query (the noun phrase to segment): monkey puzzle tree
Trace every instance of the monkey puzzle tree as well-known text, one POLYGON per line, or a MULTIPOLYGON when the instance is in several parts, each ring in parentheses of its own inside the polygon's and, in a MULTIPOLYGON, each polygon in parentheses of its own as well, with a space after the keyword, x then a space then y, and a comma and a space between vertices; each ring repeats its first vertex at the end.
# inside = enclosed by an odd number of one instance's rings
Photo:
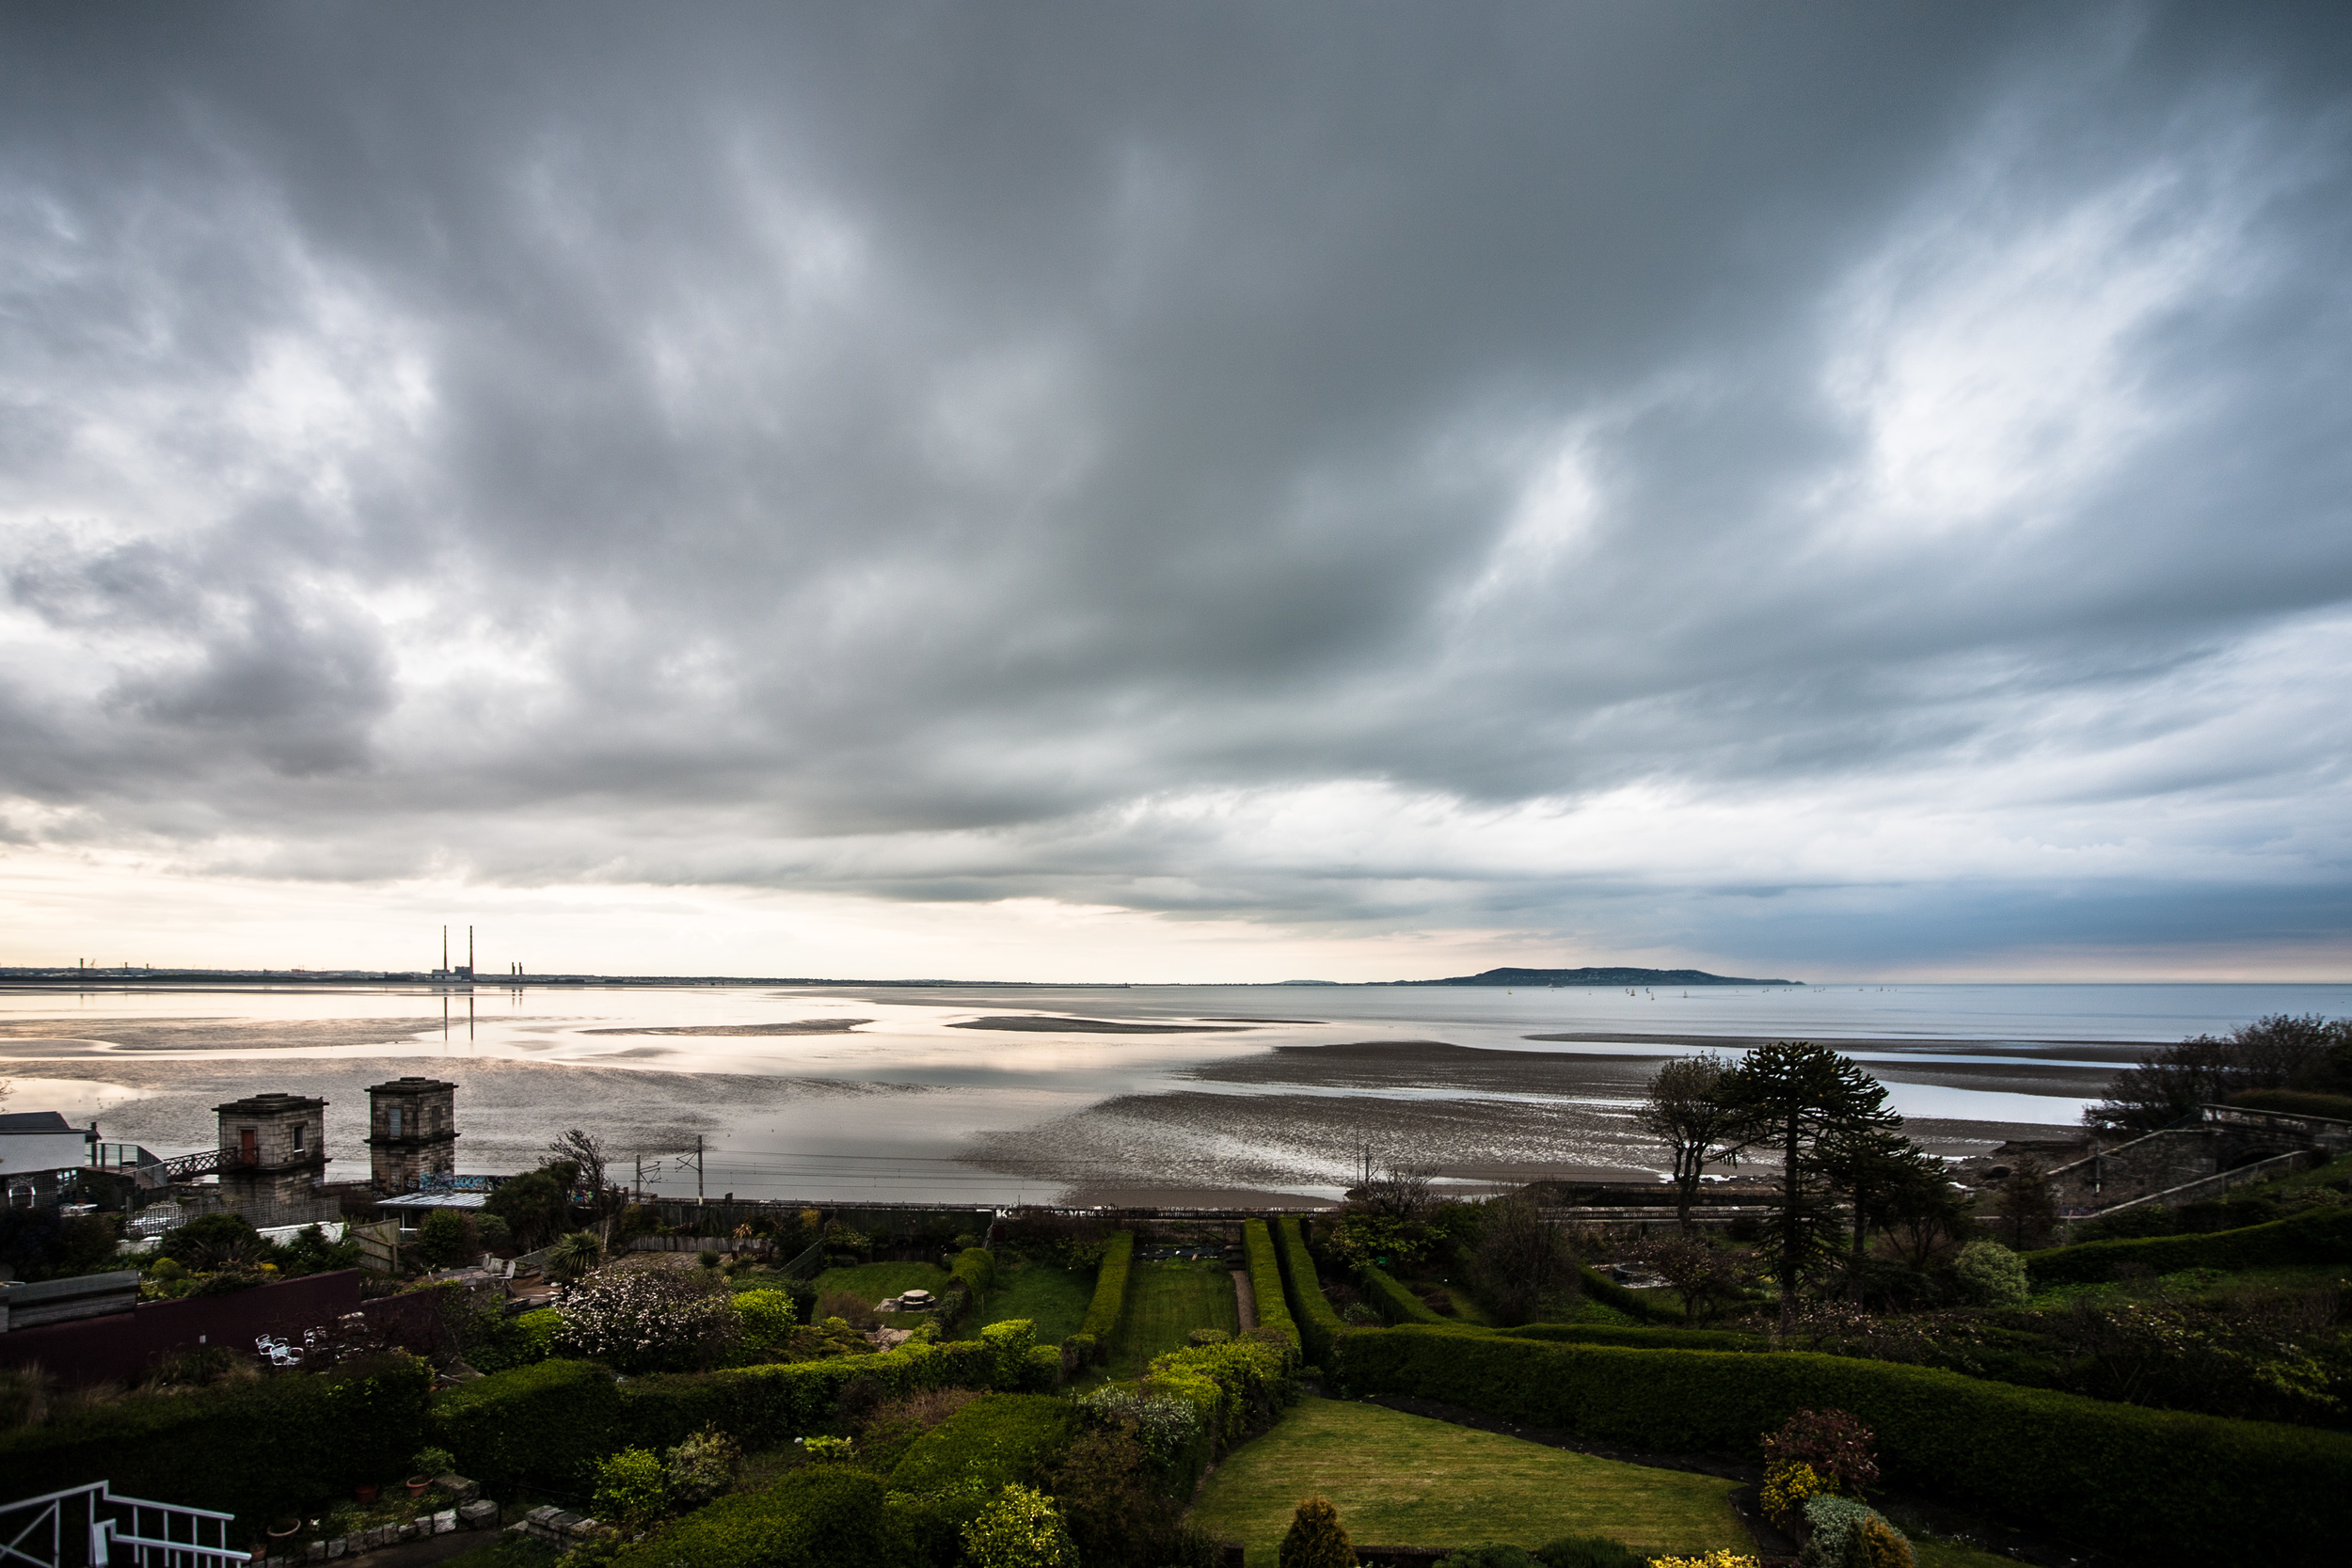
POLYGON ((1782 1191, 1763 1246, 1779 1281, 1781 1330, 1793 1329, 1799 1279, 1829 1258, 1836 1238, 1836 1217, 1821 1188, 1820 1155, 1825 1146, 1858 1137, 1867 1131, 1899 1129, 1901 1118, 1883 1107, 1887 1090, 1848 1058, 1811 1041, 1780 1041, 1754 1050, 1724 1081, 1724 1103, 1740 1113, 1756 1141, 1778 1150, 1783 1167, 1782 1191))

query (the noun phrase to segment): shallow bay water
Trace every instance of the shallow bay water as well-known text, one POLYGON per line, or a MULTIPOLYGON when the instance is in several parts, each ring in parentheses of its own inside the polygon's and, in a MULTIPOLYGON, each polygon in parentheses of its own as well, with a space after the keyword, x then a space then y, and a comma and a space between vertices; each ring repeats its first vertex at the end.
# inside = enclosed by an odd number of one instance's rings
POLYGON ((469 993, 416 986, 0 989, 0 1077, 12 1081, 9 1110, 55 1109, 165 1155, 211 1147, 217 1101, 271 1088, 326 1097, 332 1176, 364 1173, 365 1085, 411 1072, 457 1082, 462 1171, 528 1165, 557 1131, 580 1125, 602 1135, 649 1189, 691 1194, 696 1175, 683 1157, 701 1138, 709 1196, 983 1202, 1164 1200, 1250 1195, 1332 1197, 1364 1154, 1427 1163, 1468 1183, 1656 1171, 1659 1162, 1627 1116, 1657 1060, 1709 1045, 1734 1053, 1764 1038, 1812 1038, 1837 1045, 1889 1085, 1890 1101, 1929 1147, 1955 1154, 2075 1121, 2115 1070, 2149 1046, 2282 1012, 2352 1013, 2352 986, 2241 985, 1803 987, 1649 990, 1396 987, 507 987, 479 984, 469 993))

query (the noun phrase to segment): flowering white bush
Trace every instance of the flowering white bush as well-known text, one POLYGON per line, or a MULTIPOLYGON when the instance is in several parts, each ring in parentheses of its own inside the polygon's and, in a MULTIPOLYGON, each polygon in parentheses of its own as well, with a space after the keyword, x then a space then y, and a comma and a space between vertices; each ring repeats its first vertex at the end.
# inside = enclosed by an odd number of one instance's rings
POLYGON ((1175 1465, 1204 1424, 1200 1411, 1192 1402, 1165 1396, 1145 1394, 1131 1387, 1106 1386, 1080 1397, 1077 1402, 1083 1408, 1110 1424, 1133 1421, 1137 1438, 1156 1466, 1166 1469, 1175 1465))
POLYGON ((565 1348, 582 1356, 601 1361, 624 1372, 701 1368, 732 1345, 740 1332, 740 1320, 724 1293, 675 1274, 634 1273, 614 1276, 572 1295, 563 1306, 565 1348))

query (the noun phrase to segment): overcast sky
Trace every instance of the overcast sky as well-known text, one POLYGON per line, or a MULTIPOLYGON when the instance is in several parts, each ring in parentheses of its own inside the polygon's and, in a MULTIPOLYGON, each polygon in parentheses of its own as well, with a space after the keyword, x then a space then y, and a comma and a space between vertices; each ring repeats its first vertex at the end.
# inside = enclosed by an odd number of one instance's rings
POLYGON ((418 965, 443 918, 497 932, 485 965, 1013 978, 1402 978, 1510 963, 1655 962, 1791 975, 2352 975, 2352 15, 2340 6, 977 4, 642 7, 564 5, 9 6, 0 32, 0 961, 418 965))

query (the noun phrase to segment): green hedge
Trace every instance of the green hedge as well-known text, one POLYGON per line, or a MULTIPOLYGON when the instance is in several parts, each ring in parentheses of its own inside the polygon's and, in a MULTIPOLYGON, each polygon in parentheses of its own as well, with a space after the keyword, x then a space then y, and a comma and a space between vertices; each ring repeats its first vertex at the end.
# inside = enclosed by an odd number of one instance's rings
POLYGON ((973 1481, 991 1490, 1010 1482, 1028 1482, 1039 1469, 1066 1452, 1080 1433, 1080 1417, 1074 1405, 1046 1394, 990 1394, 973 1401, 916 1440, 893 1469, 889 1479, 891 1491, 914 1494, 945 1492, 973 1481))
POLYGON ((2287 1264, 2352 1262, 2352 1208, 2324 1207, 2264 1224, 2211 1233, 2086 1243, 2025 1255, 2024 1260, 2034 1285, 2098 1282, 2113 1278, 2117 1266, 2136 1263, 2160 1275, 2199 1267, 2229 1271, 2287 1264))
POLYGON ((1016 1319, 985 1325, 980 1331, 980 1339, 993 1354, 992 1386, 999 1389, 1013 1390, 1023 1386, 1029 1354, 1035 1343, 1034 1325, 1031 1320, 1016 1319))
POLYGON ((1774 1348, 1767 1336, 1724 1330, 1682 1329, 1645 1325, 1534 1323, 1497 1331, 1514 1338, 1551 1342, 1586 1343, 1653 1349, 1704 1350, 1763 1354, 1774 1348))
POLYGON ((847 1466, 811 1466, 796 1470, 762 1491, 725 1497, 621 1550, 612 1568, 670 1568, 684 1562, 698 1568, 896 1568, 916 1559, 901 1511, 890 1507, 881 1479, 847 1466))
POLYGON ((1473 1327, 1435 1311, 1399 1281, 1375 1265, 1366 1262, 1358 1268, 1359 1281, 1387 1323, 1414 1322, 1463 1327, 1473 1327))
POLYGON ((282 1373, 238 1386, 113 1403, 80 1417, 0 1434, 0 1472, 7 1497, 34 1496, 104 1480, 120 1494, 230 1513, 246 1528, 278 1515, 316 1509, 366 1481, 389 1485, 405 1476, 412 1454, 423 1445, 432 1370, 426 1362, 396 1354, 356 1361, 326 1374, 282 1373))
POLYGON ((596 1363, 572 1359, 550 1359, 455 1386, 434 1399, 429 1422, 435 1443, 454 1455, 458 1472, 482 1483, 487 1496, 505 1499, 521 1483, 578 1490, 588 1466, 630 1441, 651 1447, 623 1425, 622 1399, 610 1370, 596 1363))
POLYGON ((1122 1318, 1136 1237, 1132 1231, 1120 1231, 1108 1239, 1099 1268, 1095 1291, 1080 1331, 1093 1338, 1098 1358, 1107 1358, 1108 1350, 1122 1318))
POLYGON ((1290 1305, 1307 1354, 1324 1370, 1332 1368, 1332 1348, 1346 1328, 1321 1291, 1317 1272, 1295 1214, 1278 1215, 1274 1223, 1279 1254, 1290 1289, 1290 1305))
POLYGON ((832 1427, 842 1392, 853 1379, 872 1379, 886 1399, 927 1387, 993 1386, 999 1370, 999 1347, 977 1340, 909 1346, 885 1354, 690 1373, 656 1374, 615 1382, 608 1369, 586 1361, 552 1360, 464 1384, 436 1398, 429 1419, 435 1441, 456 1455, 460 1471, 482 1481, 493 1497, 524 1482, 559 1491, 578 1491, 588 1466, 624 1446, 668 1448, 708 1425, 723 1430, 750 1449, 773 1447, 832 1427))
POLYGON ((975 1247, 961 1250, 950 1271, 951 1279, 963 1281, 976 1303, 985 1297, 993 1288, 995 1274, 995 1261, 992 1253, 983 1248, 975 1247))
POLYGON ((1643 1323, 1663 1325, 1681 1323, 1682 1313, 1655 1306, 1644 1293, 1631 1291, 1587 1266, 1579 1264, 1580 1284, 1588 1297, 1643 1323))
POLYGON ((1246 1220, 1243 1227, 1245 1250, 1259 1326, 1279 1329, 1295 1351, 1301 1345, 1297 1326, 1288 1307, 1273 1238, 1264 1220, 1246 1220))
POLYGON ((620 1386, 624 1427, 632 1445, 665 1448, 709 1425, 734 1435, 748 1449, 776 1447, 796 1437, 833 1430, 842 1393, 853 1380, 871 1379, 885 1400, 930 1387, 991 1387, 999 1369, 996 1346, 976 1340, 906 1346, 886 1354, 629 1379, 620 1386))
POLYGON ((1350 1391, 1437 1398, 1506 1418, 1654 1451, 1756 1457, 1760 1438, 1800 1409, 1833 1406, 1852 1412, 1876 1431, 1886 1482, 1941 1494, 2127 1560, 2184 1564, 2238 1560, 2253 1542, 2265 1564, 2340 1562, 2344 1547, 2343 1498, 2352 1491, 2352 1434, 2148 1409, 1974 1379, 1945 1370, 1801 1353, 1764 1355, 1563 1344, 1417 1325, 1348 1334, 1337 1352, 1350 1391))

